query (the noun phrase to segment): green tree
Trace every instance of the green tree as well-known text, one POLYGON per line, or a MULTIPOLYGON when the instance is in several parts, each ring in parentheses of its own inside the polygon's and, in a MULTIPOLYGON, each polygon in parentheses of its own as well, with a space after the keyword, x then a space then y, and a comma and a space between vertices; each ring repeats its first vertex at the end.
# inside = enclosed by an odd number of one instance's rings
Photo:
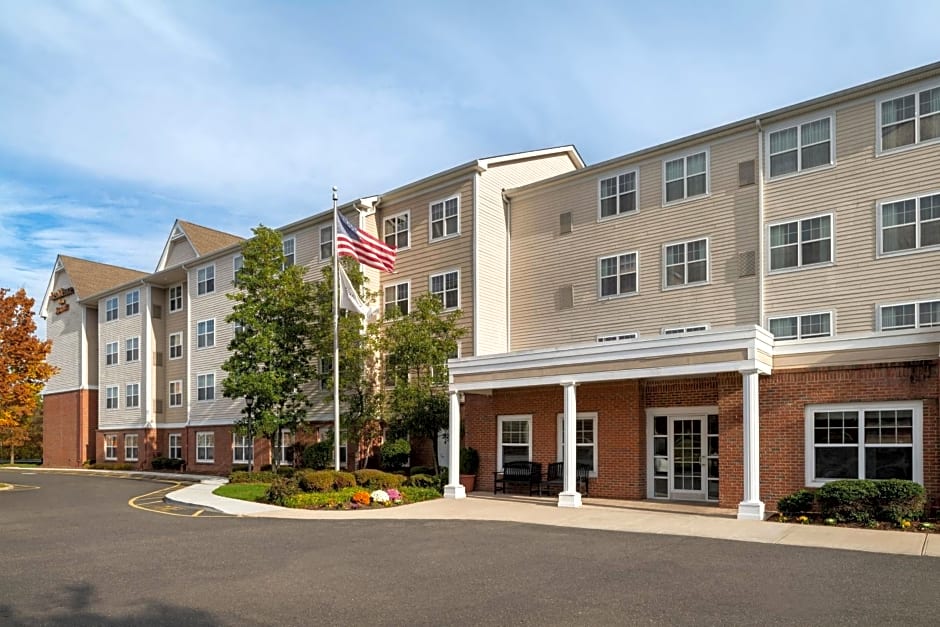
POLYGON ((250 426, 246 407, 235 428, 252 438, 260 435, 271 443, 272 465, 276 472, 280 459, 281 430, 286 428, 293 432, 306 416, 309 399, 305 389, 315 378, 315 353, 311 346, 316 329, 309 313, 313 295, 312 286, 304 281, 304 268, 296 265, 285 266, 281 234, 260 224, 253 230, 254 236, 242 245, 243 266, 236 274, 234 282, 236 290, 227 297, 234 302, 232 313, 225 320, 236 325, 236 333, 228 347, 229 356, 221 367, 227 374, 222 386, 224 396, 232 398, 254 398, 250 426))
MULTIPOLYGON (((339 321, 340 381, 340 426, 348 442, 354 445, 351 466, 357 468, 366 462, 383 431, 379 418, 382 403, 376 361, 378 324, 364 324, 364 317, 356 312, 341 310, 339 321)), ((321 357, 322 397, 332 407, 333 375, 332 359, 333 353, 333 267, 328 266, 323 269, 323 279, 315 284, 313 317, 316 330, 313 343, 316 351, 321 357)), ((340 262, 363 303, 373 302, 375 294, 366 288, 366 278, 355 261, 348 257, 340 257, 340 262)))
POLYGON ((388 408, 399 429, 414 436, 429 438, 434 449, 434 466, 437 471, 437 435, 448 428, 449 406, 447 394, 448 371, 447 360, 457 354, 458 341, 466 333, 466 329, 457 325, 461 314, 459 310, 444 312, 440 298, 429 292, 415 299, 413 309, 405 316, 394 310, 387 316, 380 347, 386 359, 386 383, 392 385, 388 394, 388 408))

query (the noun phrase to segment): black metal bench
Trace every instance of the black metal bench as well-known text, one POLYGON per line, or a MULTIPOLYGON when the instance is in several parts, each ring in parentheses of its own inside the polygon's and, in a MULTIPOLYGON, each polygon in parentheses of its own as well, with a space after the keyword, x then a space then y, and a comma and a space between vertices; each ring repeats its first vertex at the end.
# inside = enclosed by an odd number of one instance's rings
MULTIPOLYGON (((550 496, 553 489, 558 493, 564 489, 564 462, 549 463, 547 469, 547 477, 544 486, 550 496)), ((584 464, 576 464, 576 488, 583 487, 583 493, 586 497, 589 493, 590 467, 584 464)))
POLYGON ((494 495, 499 489, 505 494, 507 485, 521 485, 528 486, 530 496, 535 493, 541 495, 542 477, 541 464, 537 462, 523 461, 515 461, 505 463, 502 470, 494 472, 494 495))

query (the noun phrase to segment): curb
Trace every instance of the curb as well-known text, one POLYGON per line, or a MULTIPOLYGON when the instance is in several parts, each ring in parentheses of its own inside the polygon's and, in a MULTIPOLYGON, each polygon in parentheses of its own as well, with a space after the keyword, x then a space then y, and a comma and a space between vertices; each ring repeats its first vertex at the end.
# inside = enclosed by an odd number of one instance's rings
POLYGON ((172 474, 147 471, 115 470, 76 468, 47 468, 28 466, 21 467, 4 465, 0 469, 22 470, 40 472, 57 472, 78 473, 102 476, 135 477, 158 480, 198 483, 205 482, 216 482, 220 484, 228 483, 228 478, 219 476, 209 475, 181 474, 177 473, 172 474))

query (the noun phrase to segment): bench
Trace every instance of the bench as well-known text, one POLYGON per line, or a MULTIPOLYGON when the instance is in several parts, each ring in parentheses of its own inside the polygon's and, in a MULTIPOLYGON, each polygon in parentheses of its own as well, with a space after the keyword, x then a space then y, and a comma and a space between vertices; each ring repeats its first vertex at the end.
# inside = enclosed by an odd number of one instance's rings
MULTIPOLYGON (((549 463, 547 469, 547 477, 544 486, 550 496, 553 488, 556 492, 561 492, 564 488, 564 462, 549 463)), ((586 496, 589 494, 590 467, 585 464, 576 464, 576 488, 583 487, 582 493, 586 496)))
POLYGON ((494 495, 500 489, 505 494, 507 484, 528 486, 530 495, 537 493, 541 496, 542 476, 541 464, 537 462, 523 461, 514 461, 505 463, 502 470, 494 472, 494 495))

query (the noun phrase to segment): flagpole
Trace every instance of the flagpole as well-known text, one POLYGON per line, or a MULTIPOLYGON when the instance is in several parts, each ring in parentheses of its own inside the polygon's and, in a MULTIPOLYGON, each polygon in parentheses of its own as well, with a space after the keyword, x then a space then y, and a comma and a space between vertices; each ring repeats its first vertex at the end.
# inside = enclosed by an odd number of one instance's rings
POLYGON ((333 328, 333 399, 334 421, 334 467, 335 471, 340 471, 340 421, 339 398, 340 375, 339 358, 339 279, 338 274, 339 266, 337 249, 338 221, 337 203, 338 199, 337 187, 332 186, 333 214, 333 328))

